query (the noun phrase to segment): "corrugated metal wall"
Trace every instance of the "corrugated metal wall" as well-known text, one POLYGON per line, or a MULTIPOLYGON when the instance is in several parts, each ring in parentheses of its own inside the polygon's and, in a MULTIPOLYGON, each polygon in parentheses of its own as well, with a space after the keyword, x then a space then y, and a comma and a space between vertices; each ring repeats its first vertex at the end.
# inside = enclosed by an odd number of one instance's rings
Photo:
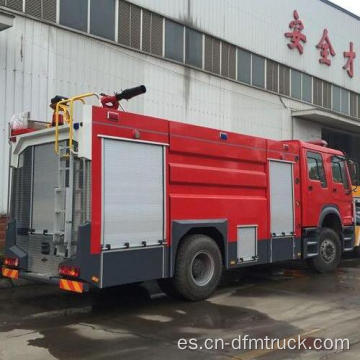
POLYGON ((57 94, 68 96, 90 91, 111 93, 115 91, 140 84, 145 84, 148 88, 148 93, 127 103, 128 110, 140 113, 250 134, 275 138, 288 138, 292 136, 290 110, 286 109, 277 96, 194 70, 159 59, 129 50, 69 31, 22 17, 16 16, 14 28, 0 33, 0 156, 0 213, 6 211, 7 195, 7 145, 6 132, 8 119, 16 112, 30 111, 32 119, 44 121, 50 119, 49 99, 57 94))
MULTIPOLYGON (((353 40, 355 48, 359 48, 360 21, 318 0, 270 0, 178 0, 174 1, 164 0, 151 1, 147 0, 130 0, 131 2, 152 10, 213 35, 241 47, 328 81, 360 93, 360 81, 350 78, 342 68, 345 63, 343 52, 349 50, 349 42, 353 40), (289 51, 286 45, 288 41, 283 34, 288 31, 288 26, 293 17, 293 10, 298 10, 300 17, 305 26, 304 33, 307 37, 304 53, 301 57, 297 51, 289 51), (330 39, 335 49, 337 56, 331 59, 333 66, 329 67, 318 63, 319 51, 316 47, 320 40, 326 27, 329 32, 330 39)), ((357 70, 357 79, 360 79, 360 74, 357 70)))

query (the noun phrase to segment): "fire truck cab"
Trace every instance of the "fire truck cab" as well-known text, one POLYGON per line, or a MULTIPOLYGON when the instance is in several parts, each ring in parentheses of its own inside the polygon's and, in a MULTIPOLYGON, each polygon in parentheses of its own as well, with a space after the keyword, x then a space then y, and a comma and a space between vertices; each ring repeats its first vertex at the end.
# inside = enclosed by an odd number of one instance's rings
POLYGON ((83 105, 81 118, 74 119, 73 102, 84 101, 86 95, 60 101, 55 107, 55 126, 11 137, 9 222, 6 239, 6 257, 2 271, 4 276, 52 282, 62 289, 81 293, 91 288, 103 288, 156 279, 165 292, 191 300, 199 300, 210 296, 218 285, 223 270, 293 260, 304 260, 318 272, 335 271, 343 253, 354 249, 354 226, 351 183, 346 162, 342 153, 317 143, 297 141, 277 141, 119 111, 115 99, 105 99, 100 106, 83 105), (65 121, 60 126, 59 115, 61 110, 65 121))

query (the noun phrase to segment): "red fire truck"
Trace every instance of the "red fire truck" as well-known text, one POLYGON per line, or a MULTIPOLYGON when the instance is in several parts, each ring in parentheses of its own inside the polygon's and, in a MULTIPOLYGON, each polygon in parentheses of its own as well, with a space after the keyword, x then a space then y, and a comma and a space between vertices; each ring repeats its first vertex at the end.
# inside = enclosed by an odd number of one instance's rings
POLYGON ((199 300, 209 297, 218 285, 223 270, 294 260, 304 260, 318 272, 334 271, 339 264, 343 252, 352 251, 354 242, 353 211, 350 176, 343 153, 327 148, 322 142, 277 141, 156 118, 117 110, 121 99, 128 99, 146 90, 142 87, 109 97, 102 95, 99 106, 83 105, 81 117, 74 117, 74 104, 94 94, 87 94, 72 98, 55 97, 52 106, 55 110, 53 126, 41 130, 11 134, 11 160, 10 219, 6 241, 6 257, 2 271, 3 275, 12 278, 22 278, 55 283, 62 289, 81 293, 93 288, 104 288, 156 279, 166 293, 190 300, 199 300))

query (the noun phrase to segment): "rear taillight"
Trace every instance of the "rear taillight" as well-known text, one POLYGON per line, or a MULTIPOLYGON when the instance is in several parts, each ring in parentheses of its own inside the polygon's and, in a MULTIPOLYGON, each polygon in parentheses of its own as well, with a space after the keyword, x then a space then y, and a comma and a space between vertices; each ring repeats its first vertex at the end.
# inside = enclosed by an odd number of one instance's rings
POLYGON ((59 268, 59 274, 63 276, 75 277, 79 277, 80 275, 80 269, 77 267, 65 265, 60 265, 59 268))
POLYGON ((17 258, 5 258, 4 263, 5 266, 18 267, 19 265, 19 259, 17 258))

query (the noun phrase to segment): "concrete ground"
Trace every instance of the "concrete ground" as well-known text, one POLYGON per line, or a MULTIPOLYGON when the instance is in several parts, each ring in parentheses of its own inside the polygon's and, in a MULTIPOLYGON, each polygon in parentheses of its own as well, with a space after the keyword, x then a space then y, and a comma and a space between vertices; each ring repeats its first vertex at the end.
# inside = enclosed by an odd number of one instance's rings
POLYGON ((159 293, 154 283, 114 289, 103 293, 80 296, 62 292, 47 286, 29 286, 0 289, 0 360, 81 359, 235 359, 240 360, 259 359, 270 360, 305 359, 358 360, 360 355, 360 260, 346 259, 336 274, 326 275, 313 274, 301 266, 289 265, 285 267, 255 268, 229 274, 225 278, 222 286, 210 300, 197 303, 190 303, 172 300, 159 293), (351 345, 350 351, 287 351, 276 348, 272 350, 238 350, 227 347, 223 350, 178 350, 178 338, 196 338, 201 345, 206 338, 223 338, 225 342, 246 334, 253 338, 267 337, 285 339, 295 338, 300 333, 310 346, 316 338, 349 338, 351 345))

